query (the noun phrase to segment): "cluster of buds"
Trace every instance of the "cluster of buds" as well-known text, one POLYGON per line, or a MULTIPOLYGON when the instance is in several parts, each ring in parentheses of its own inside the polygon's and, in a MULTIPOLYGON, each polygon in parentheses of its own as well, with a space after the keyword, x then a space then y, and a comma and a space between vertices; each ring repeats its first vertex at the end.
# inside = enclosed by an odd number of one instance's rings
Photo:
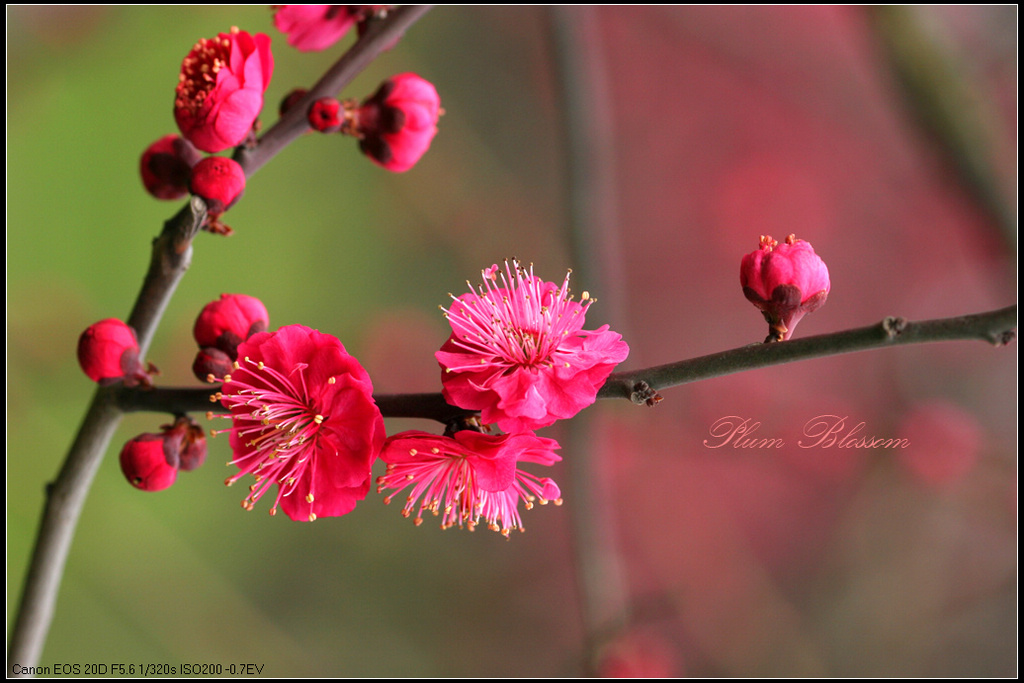
MULTIPOLYGON (((235 29, 197 42, 182 62, 173 113, 182 135, 166 135, 148 146, 140 161, 140 173, 147 192, 159 199, 178 200, 190 192, 206 201, 209 217, 203 228, 214 233, 228 235, 233 230, 219 219, 242 195, 247 180, 243 168, 232 158, 211 156, 203 159, 202 152, 216 153, 235 146, 254 143, 265 92, 275 67, 268 36, 235 29)), ((361 150, 377 164, 393 172, 407 171, 424 155, 436 133, 441 112, 439 94, 431 83, 410 72, 386 80, 376 93, 362 102, 323 97, 310 104, 307 115, 310 127, 324 133, 338 132, 358 138, 361 150)), ((335 42, 354 25, 362 26, 372 17, 385 15, 388 6, 283 6, 277 9, 274 23, 288 35, 291 44, 303 50, 320 50, 335 42)), ((281 107, 281 113, 302 100, 307 92, 298 88, 286 97, 281 107)))
POLYGON ((193 334, 200 348, 193 365, 194 375, 202 381, 211 382, 223 380, 231 371, 234 363, 238 357, 238 346, 254 334, 265 331, 269 324, 269 315, 263 303, 254 297, 236 294, 222 294, 219 299, 208 304, 203 308, 194 325, 193 334))
POLYGON ((176 200, 190 192, 205 199, 208 209, 207 231, 230 235, 231 229, 220 221, 220 216, 239 199, 245 188, 245 173, 239 164, 231 158, 212 156, 204 159, 198 150, 214 154, 252 139, 263 104, 263 96, 273 72, 273 57, 270 50, 270 38, 264 34, 251 35, 235 28, 212 39, 201 39, 183 60, 174 105, 174 116, 182 135, 166 135, 149 146, 142 156, 140 167, 143 183, 148 192, 159 199, 176 200))
POLYGON ((140 162, 140 172, 145 189, 154 197, 165 200, 178 200, 190 193, 205 199, 208 211, 207 231, 221 234, 231 234, 231 229, 220 221, 220 216, 238 201, 244 192, 246 181, 245 173, 241 166, 231 158, 216 156, 203 157, 191 142, 175 134, 169 134, 151 144, 142 155, 140 162))
POLYGON ((207 451, 205 435, 202 428, 191 418, 180 415, 172 425, 163 425, 161 433, 144 433, 128 441, 122 449, 119 460, 122 471, 129 483, 140 490, 155 491, 167 489, 176 481, 179 470, 189 471, 197 468, 205 462, 207 451))
MULTIPOLYGON (((439 118, 443 113, 438 92, 432 83, 413 73, 403 73, 386 80, 375 93, 360 103, 355 100, 339 100, 329 97, 320 98, 311 103, 307 112, 307 122, 313 130, 323 133, 338 133, 357 138, 362 152, 381 167, 393 172, 404 172, 413 167, 429 148, 436 133, 439 118)), ((282 114, 303 99, 307 91, 298 89, 289 93, 281 103, 282 114)))

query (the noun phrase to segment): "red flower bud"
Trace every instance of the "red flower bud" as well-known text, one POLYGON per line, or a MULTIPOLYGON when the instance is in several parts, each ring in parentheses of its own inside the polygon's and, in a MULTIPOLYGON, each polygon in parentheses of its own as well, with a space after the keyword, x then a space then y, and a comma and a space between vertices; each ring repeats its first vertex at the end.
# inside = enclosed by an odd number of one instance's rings
POLYGON ((282 100, 279 106, 279 116, 283 116, 309 92, 303 88, 296 88, 287 94, 282 100))
POLYGON ((206 460, 207 452, 206 439, 202 429, 200 427, 197 433, 190 433, 190 437, 183 442, 183 446, 180 455, 180 469, 184 471, 191 471, 201 466, 206 460))
POLYGON ((338 115, 341 109, 341 104, 337 99, 326 97, 318 100, 311 105, 308 115, 308 121, 311 127, 319 132, 330 133, 337 132, 341 127, 343 119, 338 115))
POLYGON ((441 113, 439 94, 431 83, 413 73, 405 73, 393 77, 384 82, 374 95, 364 101, 357 113, 357 134, 361 136, 360 149, 376 163, 393 172, 404 172, 413 166, 428 149, 437 130, 437 122, 441 113))
POLYGON ((145 433, 134 438, 126 443, 120 454, 120 463, 122 471, 130 483, 137 488, 147 491, 159 491, 170 487, 176 481, 178 469, 178 453, 176 449, 167 447, 170 445, 164 434, 145 433))
POLYGON ((263 105, 263 95, 271 78, 274 66, 269 37, 264 34, 251 35, 234 27, 230 33, 220 33, 216 38, 199 40, 183 61, 176 92, 174 115, 182 134, 198 148, 206 152, 215 153, 239 144, 249 135, 263 105))
POLYGON ((239 294, 222 294, 219 299, 206 305, 197 318, 193 332, 196 340, 200 347, 214 347, 224 352, 234 361, 237 357, 237 346, 253 334, 267 330, 269 323, 269 315, 263 303, 257 298, 239 294))
POLYGON ((103 385, 107 385, 123 380, 126 386, 151 385, 150 373, 156 368, 145 368, 139 358, 140 351, 134 331, 121 320, 110 318, 95 323, 85 330, 80 337, 78 345, 78 358, 81 368, 90 379, 103 385))
POLYGON ((203 430, 196 421, 187 416, 179 416, 173 425, 163 425, 163 431, 165 453, 170 453, 169 458, 172 462, 177 462, 181 470, 188 471, 196 469, 205 462, 207 452, 205 435, 203 430))
POLYGON ((205 200, 212 215, 218 216, 232 206, 244 192, 246 179, 244 172, 239 164, 230 158, 213 156, 202 160, 192 169, 191 182, 191 191, 205 200))
POLYGON ((214 347, 201 347, 197 354, 192 367, 194 375, 201 381, 210 383, 223 380, 225 376, 231 373, 234 363, 234 359, 224 352, 214 347))
POLYGON ((202 157, 191 143, 177 135, 171 134, 163 137, 150 145, 140 159, 140 172, 144 186, 151 195, 159 199, 171 200, 180 199, 188 194, 188 186, 192 168, 202 157))
POLYGON ((743 257, 740 274, 744 295, 761 310, 769 326, 769 335, 765 341, 778 341, 790 339, 796 325, 805 314, 815 311, 824 304, 830 289, 830 283, 828 270, 821 258, 816 255, 808 242, 797 239, 791 233, 781 246, 770 236, 762 236, 759 249, 743 257))

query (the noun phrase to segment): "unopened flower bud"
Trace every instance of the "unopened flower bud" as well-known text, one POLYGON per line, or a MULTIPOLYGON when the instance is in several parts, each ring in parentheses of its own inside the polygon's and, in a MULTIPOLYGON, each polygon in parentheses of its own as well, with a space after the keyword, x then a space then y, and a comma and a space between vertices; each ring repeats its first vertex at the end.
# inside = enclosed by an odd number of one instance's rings
POLYGON ((177 451, 168 442, 164 434, 145 433, 134 438, 126 443, 120 454, 120 463, 122 471, 129 482, 137 488, 147 491, 157 491, 169 488, 176 481, 179 463, 177 451))
POLYGON ((201 347, 197 354, 192 367, 194 375, 202 382, 213 382, 223 380, 226 375, 230 374, 233 368, 234 359, 225 352, 213 347, 201 347))
POLYGON ((190 471, 196 469, 205 462, 207 454, 207 449, 205 436, 201 429, 194 438, 185 442, 184 447, 180 455, 180 468, 184 471, 190 471))
POLYGON ((182 471, 191 471, 202 465, 205 461, 207 453, 206 441, 204 431, 196 421, 187 416, 179 416, 173 425, 164 425, 165 451, 173 451, 172 459, 176 459, 182 471))
POLYGON ((308 121, 310 125, 314 130, 325 133, 330 133, 337 132, 341 127, 343 119, 339 114, 341 113, 341 104, 336 98, 325 97, 316 101, 312 104, 308 113, 308 121))
POLYGON ((144 367, 139 357, 140 351, 134 330, 125 323, 115 318, 110 318, 95 323, 85 330, 80 337, 78 345, 78 358, 81 368, 90 379, 103 385, 107 385, 123 380, 126 386, 151 385, 150 373, 156 370, 151 367, 144 367))
POLYGON ((151 144, 142 155, 140 162, 140 172, 144 186, 151 195, 159 199, 170 200, 180 199, 187 195, 191 169, 203 157, 191 143, 177 135, 171 134, 163 137, 151 144))
POLYGON ((211 156, 203 159, 192 170, 190 186, 191 192, 201 197, 206 201, 210 214, 218 215, 229 209, 244 192, 246 179, 244 171, 239 164, 232 159, 225 157, 211 156))
POLYGON ((405 73, 393 77, 384 82, 377 91, 362 104, 357 113, 356 134, 360 136, 360 149, 377 164, 392 172, 403 172, 411 168, 428 149, 437 131, 437 123, 441 112, 439 96, 433 84, 413 73, 405 73))
POLYGON ((214 347, 224 352, 234 361, 237 357, 237 348, 240 343, 255 333, 265 331, 269 324, 269 315, 263 303, 257 298, 240 294, 222 294, 219 299, 209 303, 203 308, 196 321, 193 332, 196 340, 200 347, 214 347))
POLYGON ((289 110, 293 107, 307 94, 308 90, 301 88, 296 88, 289 92, 282 100, 279 106, 279 116, 283 117, 289 110))
POLYGON ((740 278, 744 296, 760 309, 769 325, 769 332, 766 342, 786 340, 790 338, 797 324, 804 315, 820 308, 825 302, 830 289, 830 283, 828 270, 821 258, 817 256, 809 242, 797 239, 791 233, 781 245, 769 235, 761 237, 760 248, 742 258, 740 278))

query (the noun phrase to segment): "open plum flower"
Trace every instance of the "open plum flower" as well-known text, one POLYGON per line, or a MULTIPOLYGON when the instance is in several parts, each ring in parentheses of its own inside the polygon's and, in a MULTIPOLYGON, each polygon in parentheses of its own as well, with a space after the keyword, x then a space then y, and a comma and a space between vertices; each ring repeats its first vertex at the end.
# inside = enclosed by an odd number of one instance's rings
POLYGON ((328 48, 337 42, 354 26, 376 12, 386 7, 385 5, 283 5, 275 9, 274 24, 276 28, 286 34, 289 45, 301 51, 320 51, 328 48))
POLYGON ((249 511, 274 483, 279 488, 270 514, 275 514, 278 506, 294 521, 313 521, 319 517, 347 515, 368 492, 371 481, 371 467, 384 441, 384 421, 372 397, 372 385, 368 374, 337 338, 300 325, 291 325, 272 332, 257 333, 238 346, 238 361, 216 396, 231 412, 230 439, 234 463, 241 471, 225 480, 229 486, 249 473, 256 479, 241 505, 249 511))
POLYGON ((804 315, 820 308, 825 302, 830 289, 830 281, 827 267, 808 242, 798 239, 791 233, 781 245, 769 235, 761 236, 759 248, 742 258, 740 277, 744 294, 763 314, 769 325, 769 334, 765 342, 788 340, 804 315))
POLYGON ((233 27, 230 33, 220 33, 216 38, 199 40, 183 61, 176 91, 174 116, 182 135, 200 150, 213 153, 238 145, 248 136, 263 107, 263 96, 271 78, 274 64, 269 37, 264 34, 253 35, 233 27))
POLYGON ((404 432, 387 438, 380 457, 388 464, 386 474, 377 479, 378 493, 391 488, 394 492, 385 498, 385 504, 407 487, 412 486, 401 514, 411 516, 417 500, 422 499, 415 517, 415 525, 421 525, 424 510, 440 517, 442 530, 458 525, 473 531, 482 517, 490 529, 508 537, 513 529, 524 530, 517 503, 522 500, 529 511, 535 502, 561 504, 560 490, 553 480, 536 476, 519 469, 518 464, 524 462, 551 465, 562 459, 552 451, 559 447, 556 441, 528 434, 489 435, 470 430, 462 430, 449 437, 417 431, 404 432))
POLYGON ((445 312, 453 332, 435 356, 442 369, 443 395, 448 402, 462 408, 480 411, 484 423, 496 423, 504 431, 514 433, 539 429, 571 416, 595 402, 597 393, 616 365, 626 359, 630 348, 607 324, 593 331, 584 330, 585 315, 593 301, 585 291, 580 302, 573 301, 569 294, 569 274, 560 286, 543 280, 513 261, 511 266, 506 260, 504 273, 495 265, 483 272, 484 282, 478 293, 471 292, 457 297, 445 312))

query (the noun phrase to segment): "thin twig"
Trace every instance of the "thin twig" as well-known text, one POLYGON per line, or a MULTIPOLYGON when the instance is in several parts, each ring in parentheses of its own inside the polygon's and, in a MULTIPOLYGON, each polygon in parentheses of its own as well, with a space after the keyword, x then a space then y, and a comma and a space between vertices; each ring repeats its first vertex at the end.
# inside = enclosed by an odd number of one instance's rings
POLYGON ((655 391, 683 384, 744 371, 802 360, 891 346, 944 341, 978 339, 997 346, 1007 344, 1014 338, 1017 321, 1017 305, 973 315, 913 322, 897 317, 889 317, 877 324, 866 327, 782 342, 757 344, 661 366, 613 374, 599 392, 598 398, 626 398, 638 403, 645 403, 646 386, 655 391))

